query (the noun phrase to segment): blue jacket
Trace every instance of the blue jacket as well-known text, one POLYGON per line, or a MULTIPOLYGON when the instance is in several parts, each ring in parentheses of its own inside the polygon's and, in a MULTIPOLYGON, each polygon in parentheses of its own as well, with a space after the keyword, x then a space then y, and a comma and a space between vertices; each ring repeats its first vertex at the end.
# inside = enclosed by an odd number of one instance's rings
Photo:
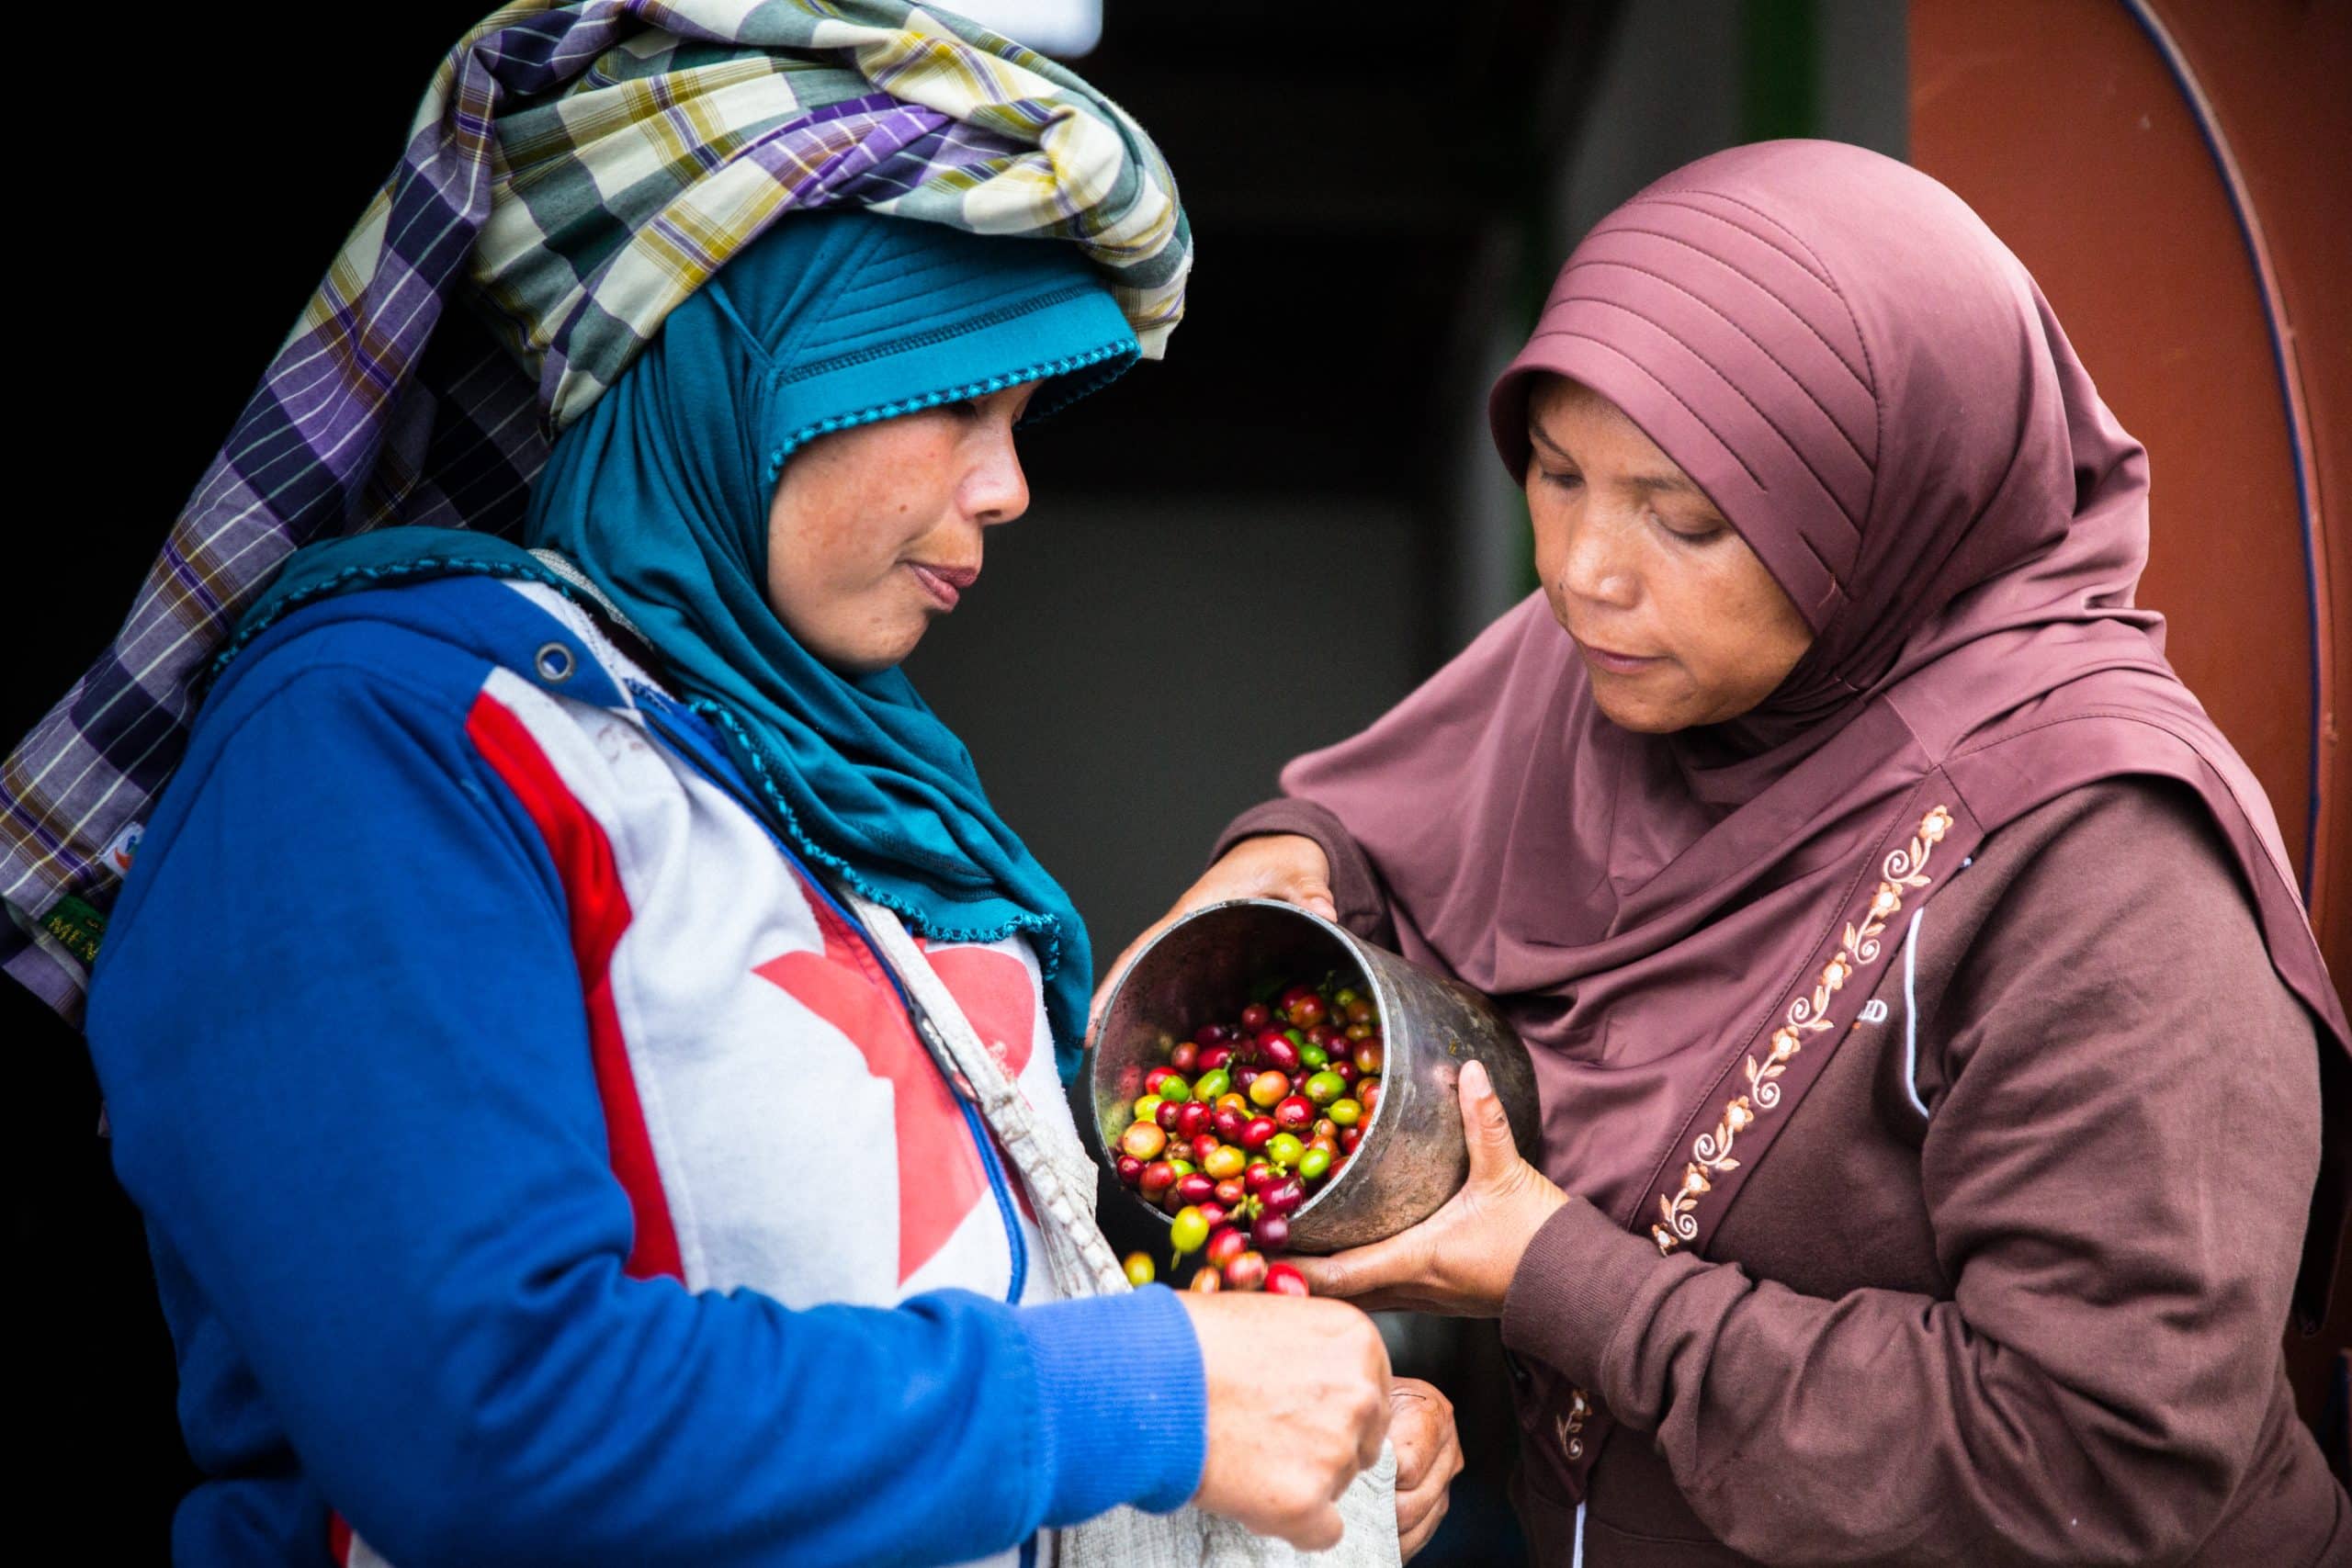
MULTIPOLYGON (((621 1174, 612 1093, 592 1055, 575 872, 549 844, 546 802, 518 796, 515 771, 483 751, 485 705, 512 716, 595 807, 594 749, 558 732, 627 722, 636 705, 612 651, 540 588, 453 578, 319 603, 277 625, 233 664, 202 712, 184 766, 143 838, 96 965, 86 1028, 110 1111, 118 1173, 143 1213, 182 1377, 181 1422, 204 1481, 175 1521, 181 1562, 322 1562, 343 1522, 390 1562, 933 1562, 980 1558, 1123 1502, 1165 1510, 1195 1490, 1204 1457, 1204 1378, 1186 1314, 1169 1292, 1023 1305, 1022 1237, 986 1137, 935 1156, 984 1170, 1000 1201, 957 1224, 927 1262, 904 1240, 884 1261, 967 1271, 988 1289, 925 1289, 888 1305, 786 1304, 722 1262, 760 1206, 709 1221, 684 1207, 680 1161, 723 1172, 734 1152, 652 1138, 686 1266, 671 1275, 640 1268, 648 1201, 621 1174)), ((773 1208, 779 1223, 888 1226, 858 1183, 813 1182, 773 1208)), ((825 1015, 765 1043, 795 1073, 856 1057, 825 1015)), ((833 953, 837 912, 780 894, 781 919, 817 919, 833 953)), ((673 786, 714 825, 722 818, 684 777, 673 786)))

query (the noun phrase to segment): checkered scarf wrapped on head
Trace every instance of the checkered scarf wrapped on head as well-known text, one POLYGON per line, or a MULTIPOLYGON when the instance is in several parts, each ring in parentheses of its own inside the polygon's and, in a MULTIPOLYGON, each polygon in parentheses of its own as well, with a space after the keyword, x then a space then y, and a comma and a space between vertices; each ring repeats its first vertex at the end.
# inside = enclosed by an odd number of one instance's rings
POLYGON ((364 213, 176 522, 118 636, 97 662, 0 765, 0 964, 69 1018, 78 1017, 90 959, 141 821, 181 757, 202 671, 291 551, 335 535, 409 523, 515 533, 552 438, 619 377, 671 310, 768 224, 788 212, 842 203, 983 233, 1069 239, 1099 266, 1148 357, 1158 357, 1182 313, 1191 241, 1166 164, 1137 125, 1068 70, 962 18, 895 0, 529 0, 500 9, 462 39, 438 67, 395 173, 364 213))

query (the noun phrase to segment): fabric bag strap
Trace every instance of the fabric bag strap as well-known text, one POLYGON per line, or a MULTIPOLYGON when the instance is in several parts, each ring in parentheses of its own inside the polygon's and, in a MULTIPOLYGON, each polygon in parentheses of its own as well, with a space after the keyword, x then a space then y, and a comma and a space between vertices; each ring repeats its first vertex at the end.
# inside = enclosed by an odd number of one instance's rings
POLYGON ((1095 1168, 1071 1128, 1059 1119, 1038 1115, 972 1024, 896 914, 842 884, 832 890, 856 914, 874 947, 893 970, 911 1002, 916 1030, 958 1090, 969 1096, 1020 1173, 1037 1209, 1057 1284, 1067 1297, 1091 1296, 1126 1292, 1131 1286, 1095 1222, 1095 1168))

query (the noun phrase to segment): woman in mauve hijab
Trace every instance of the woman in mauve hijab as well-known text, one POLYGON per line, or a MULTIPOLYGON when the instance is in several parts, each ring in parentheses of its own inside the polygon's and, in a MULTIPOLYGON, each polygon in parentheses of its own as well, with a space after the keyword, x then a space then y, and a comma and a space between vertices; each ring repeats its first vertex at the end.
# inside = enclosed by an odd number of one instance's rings
POLYGON ((2027 271, 1960 200, 1923 174, 1846 145, 1779 141, 1713 155, 1657 182, 1602 221, 1567 260, 1534 334, 1490 395, 1493 438, 1529 498, 1542 588, 1365 733, 1288 766, 1282 798, 1241 816, 1180 909, 1227 896, 1286 897, 1497 996, 1532 1048, 1543 1097, 1542 1147, 1518 1151, 1480 1071, 1461 1075, 1474 1156, 1465 1190, 1433 1219, 1391 1241, 1308 1266, 1317 1290, 1388 1307, 1500 1317, 1522 1431, 1518 1502, 1543 1563, 2352 1562, 2352 1509, 2293 1408, 2280 1333, 2320 1322, 2346 1198, 2346 1032, 2261 788, 2164 659, 2162 618, 2132 604, 2148 542, 2149 459, 2109 414, 2027 271))

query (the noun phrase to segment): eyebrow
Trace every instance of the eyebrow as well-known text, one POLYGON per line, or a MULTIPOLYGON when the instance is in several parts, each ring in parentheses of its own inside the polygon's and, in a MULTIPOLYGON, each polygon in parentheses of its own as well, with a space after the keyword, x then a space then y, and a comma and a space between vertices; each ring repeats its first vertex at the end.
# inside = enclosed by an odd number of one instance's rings
MULTIPOLYGON (((1706 499, 1704 491, 1685 475, 1678 473, 1637 476, 1625 481, 1633 488, 1641 491, 1687 494, 1706 499)), ((1560 459, 1573 463, 1578 460, 1531 420, 1528 429, 1532 439, 1560 459)))

